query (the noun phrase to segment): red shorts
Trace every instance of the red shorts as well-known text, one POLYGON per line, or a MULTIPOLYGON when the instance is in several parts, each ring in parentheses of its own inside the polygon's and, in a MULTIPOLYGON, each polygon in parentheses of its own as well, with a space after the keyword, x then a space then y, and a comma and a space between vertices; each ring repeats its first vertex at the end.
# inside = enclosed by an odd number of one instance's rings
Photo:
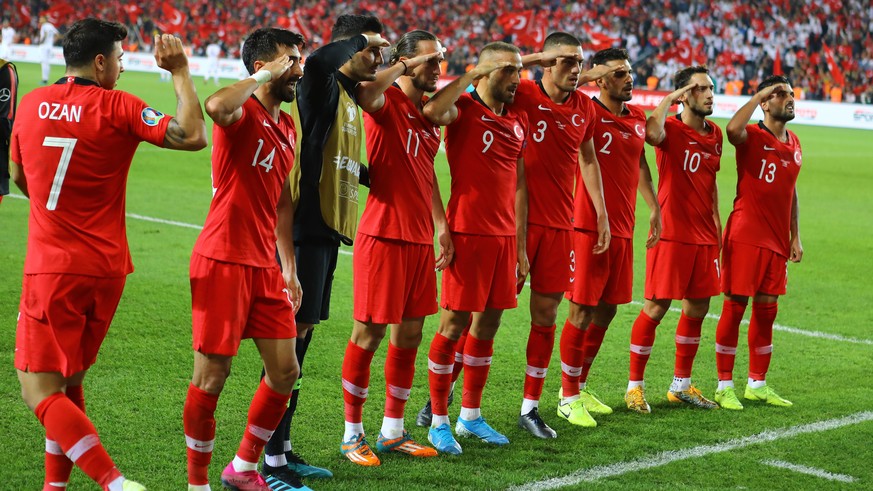
POLYGON ((20 370, 30 372, 60 372, 65 378, 87 369, 95 362, 100 347, 106 335, 122 294, 126 277, 103 278, 68 274, 36 274, 24 276, 16 336, 15 367, 20 370))
POLYGON ((235 357, 242 338, 287 339, 296 337, 296 327, 292 305, 279 266, 262 268, 218 261, 193 253, 190 268, 190 278, 192 298, 193 349, 202 353, 235 357))
POLYGON ((570 260, 572 247, 572 231, 559 229, 529 223, 527 233, 527 252, 530 263, 531 290, 541 293, 557 293, 567 291, 570 285, 570 273, 568 268, 570 260))
POLYGON ((370 322, 378 324, 398 324, 403 319, 424 317, 438 312, 437 303, 436 274, 434 268, 435 261, 433 245, 411 243, 358 234, 353 257, 354 318, 361 322, 370 322))
POLYGON ((709 298, 719 294, 719 253, 717 245, 697 245, 661 240, 652 248, 647 250, 646 264, 645 299, 696 299, 709 298))
POLYGON ((724 244, 721 283, 722 291, 729 294, 751 297, 759 293, 770 295, 785 295, 787 286, 787 258, 771 250, 751 245, 728 240, 724 244))
POLYGON ((574 246, 570 262, 571 286, 564 297, 579 305, 596 306, 600 301, 615 305, 629 303, 632 299, 633 273, 633 259, 632 240, 613 236, 607 251, 597 255, 592 253, 599 237, 593 232, 577 230, 573 232, 574 246))
POLYGON ((517 296, 516 292, 518 255, 515 236, 488 236, 464 234, 452 234, 455 251, 454 261, 443 272, 441 305, 444 309, 466 312, 481 312, 488 308, 505 310, 517 307, 517 296))

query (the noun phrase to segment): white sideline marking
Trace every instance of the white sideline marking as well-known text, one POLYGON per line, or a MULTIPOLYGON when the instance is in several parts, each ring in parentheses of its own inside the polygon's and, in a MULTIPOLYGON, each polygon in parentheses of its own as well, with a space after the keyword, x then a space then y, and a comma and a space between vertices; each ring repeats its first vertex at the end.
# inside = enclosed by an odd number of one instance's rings
POLYGON ((760 462, 763 464, 817 477, 829 480, 847 483, 851 483, 856 481, 856 478, 848 475, 833 473, 819 469, 802 465, 794 464, 788 462, 776 460, 768 460, 760 462))
POLYGON ((592 482, 602 479, 658 467, 686 459, 703 457, 712 454, 725 452, 757 444, 771 442, 804 434, 822 432, 873 420, 873 412, 864 411, 841 418, 821 421, 792 427, 766 431, 753 435, 720 443, 664 452, 633 460, 579 470, 565 476, 529 483, 508 489, 513 491, 544 490, 577 485, 583 482, 592 482))
MULTIPOLYGON (((773 325, 774 330, 792 333, 805 336, 831 340, 856 344, 873 345, 873 340, 847 337, 836 334, 827 333, 818 331, 811 331, 778 324, 773 325)), ((201 230, 203 226, 181 222, 145 216, 131 213, 125 214, 129 218, 151 222, 177 226, 190 229, 201 230)), ((338 253, 343 255, 352 256, 353 252, 340 248, 338 253)), ((13 193, 7 196, 13 198, 27 200, 25 196, 13 193)), ((707 318, 718 320, 720 316, 713 314, 707 314, 707 318)), ((681 309, 672 306, 669 311, 680 313, 681 309)), ((632 301, 631 304, 641 306, 644 304, 638 301, 632 301)), ((742 320, 742 324, 748 324, 749 320, 742 320)), ((528 281, 525 285, 530 289, 530 284, 528 281)))

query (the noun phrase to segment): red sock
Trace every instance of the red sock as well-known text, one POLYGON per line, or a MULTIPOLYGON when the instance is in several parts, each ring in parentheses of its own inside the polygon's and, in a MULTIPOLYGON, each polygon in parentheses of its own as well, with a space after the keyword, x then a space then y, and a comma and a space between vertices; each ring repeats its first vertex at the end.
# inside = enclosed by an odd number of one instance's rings
POLYGON ((389 342, 388 350, 384 369, 386 385, 386 399, 384 415, 390 418, 403 418, 405 406, 409 396, 413 382, 415 370, 415 361, 418 348, 398 348, 389 342))
POLYGON ((542 394, 543 387, 554 345, 556 325, 547 327, 539 326, 532 323, 526 350, 527 363, 524 387, 524 399, 539 400, 542 394))
POLYGON ((461 374, 463 367, 463 355, 467 338, 472 324, 473 316, 471 314, 467 324, 458 340, 455 342, 454 349, 454 363, 451 381, 453 383, 457 381, 461 374))
POLYGON ((568 319, 563 327, 559 345, 562 369, 562 389, 564 397, 571 397, 579 394, 579 378, 582 372, 584 349, 585 331, 575 327, 568 319))
POLYGON ((249 407, 246 429, 236 455, 245 462, 255 463, 259 461, 261 453, 284 415, 287 404, 291 393, 283 394, 278 392, 267 386, 266 379, 262 379, 249 407))
MULTIPOLYGON (((66 456, 61 448, 51 436, 47 434, 46 438, 45 461, 45 478, 43 491, 51 491, 64 490, 69 480, 74 463, 66 456)), ((85 411, 85 405, 83 389, 81 385, 68 385, 65 392, 67 397, 84 413, 85 411)))
POLYGON ((208 485, 208 467, 210 463, 214 446, 216 424, 214 415, 216 410, 219 395, 209 393, 189 383, 189 386, 183 410, 183 424, 187 449, 187 460, 188 482, 193 485, 208 485))
POLYGON ((432 341, 428 355, 428 376, 432 409, 432 415, 448 416, 448 397, 452 381, 452 359, 455 343, 440 333, 436 333, 432 341))
POLYGON ((361 423, 363 406, 367 398, 370 375, 370 366, 375 353, 366 350, 349 341, 343 361, 342 370, 342 381, 345 417, 345 421, 352 423, 361 423))
POLYGON ((660 323, 641 311, 633 325, 631 334, 630 351, 630 365, 629 380, 634 381, 643 381, 646 366, 651 353, 656 334, 656 328, 660 323))
POLYGON ((694 318, 686 316, 683 311, 680 316, 675 339, 676 348, 674 376, 678 378, 691 378, 693 363, 699 347, 702 328, 703 318, 694 318))
POLYGON ((110 482, 121 476, 99 439, 96 429, 86 415, 65 394, 58 392, 44 399, 35 409, 35 415, 46 429, 46 433, 52 435, 57 443, 69 459, 101 487, 106 488, 110 482))
POLYGON ((753 302, 751 320, 748 333, 749 355, 750 359, 749 378, 760 381, 765 380, 772 356, 772 346, 773 326, 777 313, 778 307, 777 303, 763 303, 753 302))
POLYGON ((583 368, 579 380, 581 382, 586 382, 591 367, 603 342, 607 327, 602 327, 591 323, 585 333, 585 339, 583 347, 583 368))
POLYGON ((725 298, 720 318, 717 325, 716 336, 716 362, 719 380, 732 380, 732 374, 734 366, 739 333, 739 326, 746 308, 746 304, 736 302, 725 298))
POLYGON ((480 340, 469 334, 465 345, 464 364, 465 378, 463 384, 462 407, 471 409, 480 408, 483 390, 486 384, 492 360, 494 340, 480 340))

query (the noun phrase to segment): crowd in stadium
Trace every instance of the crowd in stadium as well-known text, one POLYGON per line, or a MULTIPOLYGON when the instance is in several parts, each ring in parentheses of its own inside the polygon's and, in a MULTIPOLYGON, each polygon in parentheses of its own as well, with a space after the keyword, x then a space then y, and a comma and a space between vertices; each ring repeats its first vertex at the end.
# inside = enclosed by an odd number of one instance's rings
POLYGON ((230 2, 211 0, 189 0, 170 2, 77 1, 75 7, 64 1, 33 0, 19 3, 25 10, 3 9, 12 13, 11 22, 19 28, 19 41, 34 40, 38 30, 37 13, 50 9, 66 22, 88 15, 121 18, 139 34, 139 43, 135 47, 147 50, 153 30, 166 30, 180 35, 193 46, 195 55, 203 51, 211 34, 220 37, 226 55, 238 56, 240 42, 251 26, 275 24, 301 31, 312 49, 324 43, 327 10, 334 13, 371 13, 385 20, 389 40, 416 26, 437 33, 448 48, 448 74, 459 75, 475 62, 477 50, 493 40, 513 40, 526 51, 536 48, 537 31, 566 30, 587 39, 586 51, 614 45, 628 47, 637 72, 636 85, 668 91, 671 87, 670 76, 680 67, 696 61, 713 67, 718 92, 753 93, 756 81, 774 71, 774 62, 802 90, 804 99, 873 103, 873 34, 873 7, 859 0, 810 2, 775 1, 762 3, 685 0, 670 2, 619 1, 535 2, 528 0, 508 2, 485 2, 465 0, 441 4, 432 0, 395 1, 391 0, 342 1, 290 0, 262 3, 249 0, 230 2))

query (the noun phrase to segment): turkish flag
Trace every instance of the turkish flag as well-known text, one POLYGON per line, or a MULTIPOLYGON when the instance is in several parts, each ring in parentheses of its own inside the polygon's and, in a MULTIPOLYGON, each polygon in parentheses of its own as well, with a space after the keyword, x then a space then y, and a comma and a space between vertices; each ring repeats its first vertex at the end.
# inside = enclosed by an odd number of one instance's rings
POLYGON ((19 18, 20 20, 18 27, 23 27, 21 26, 29 25, 32 21, 32 17, 29 8, 22 2, 18 7, 19 18))
POLYGON ((826 62, 836 85, 843 87, 846 85, 845 79, 841 70, 834 58, 833 52, 830 47, 823 43, 822 46, 822 50, 824 54, 826 62))
POLYGON ((311 36, 311 34, 305 26, 298 16, 296 12, 295 12, 290 15, 288 19, 289 23, 288 28, 290 30, 298 33, 303 36, 304 40, 309 41, 311 36))
POLYGON ((179 10, 169 3, 163 3, 161 7, 162 15, 160 20, 154 20, 155 24, 162 32, 175 34, 183 32, 183 27, 187 20, 186 16, 179 10))
POLYGON ((542 46, 547 34, 545 25, 541 24, 539 27, 535 27, 517 35, 516 39, 519 44, 536 47, 542 46))
POLYGON ((781 50, 777 49, 774 57, 773 68, 773 75, 782 75, 784 74, 782 66, 781 55, 781 50))
POLYGON ((693 62, 692 51, 690 40, 685 39, 677 42, 675 50, 675 57, 681 64, 686 66, 690 66, 693 62))
POLYGON ((47 21, 54 25, 62 24, 64 20, 69 20, 69 17, 77 11, 69 4, 63 1, 59 1, 54 3, 50 8, 42 12, 42 15, 45 16, 47 21))
POLYGON ((134 3, 130 3, 121 7, 126 13, 131 24, 136 24, 140 17, 143 12, 143 10, 138 4, 134 3))
POLYGON ((524 34, 529 30, 534 22, 534 10, 525 10, 527 11, 515 12, 507 12, 499 16, 497 20, 507 34, 524 34))

